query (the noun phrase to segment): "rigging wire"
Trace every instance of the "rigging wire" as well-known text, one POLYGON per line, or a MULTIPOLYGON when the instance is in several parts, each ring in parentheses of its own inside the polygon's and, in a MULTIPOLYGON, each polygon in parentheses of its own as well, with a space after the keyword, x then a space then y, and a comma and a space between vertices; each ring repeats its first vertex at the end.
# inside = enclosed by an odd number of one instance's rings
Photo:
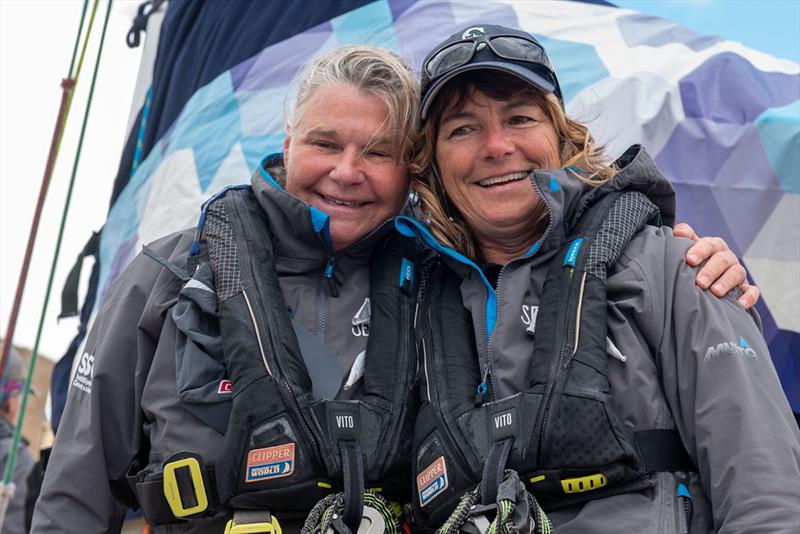
POLYGON ((46 165, 30 231, 22 266, 2 348, 2 354, 0 358, 0 374, 4 383, 9 349, 12 345, 17 320, 22 299, 45 200, 60 147, 74 92, 74 88, 77 83, 91 32, 97 8, 97 0, 95 2, 90 18, 76 73, 73 78, 73 72, 88 5, 88 0, 84 0, 78 31, 76 37, 67 78, 61 79, 62 92, 60 106, 57 116, 46 165))
MULTIPOLYGON (((12 479, 28 400, 30 392, 31 382, 38 354, 38 350, 58 259, 75 181, 95 87, 113 0, 109 0, 102 29, 96 60, 74 162, 68 188, 46 290, 35 342, 31 355, 26 379, 11 447, 6 463, 0 494, 0 527, 4 521, 7 504, 14 490, 12 479)), ((83 48, 76 73, 76 80, 81 69, 99 0, 94 0, 93 10, 83 48)), ((67 105, 72 102, 69 96, 67 105)))

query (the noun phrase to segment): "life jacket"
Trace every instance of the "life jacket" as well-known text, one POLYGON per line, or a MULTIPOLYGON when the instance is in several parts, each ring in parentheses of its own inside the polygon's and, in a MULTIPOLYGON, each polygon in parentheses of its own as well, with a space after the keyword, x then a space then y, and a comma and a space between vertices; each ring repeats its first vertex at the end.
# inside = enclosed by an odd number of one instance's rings
MULTIPOLYGON (((411 321, 415 294, 413 242, 394 234, 378 244, 370 259, 370 330, 360 397, 355 400, 333 400, 316 398, 298 338, 281 291, 273 255, 273 234, 266 216, 249 188, 230 188, 206 202, 188 269, 195 270, 201 231, 214 277, 218 302, 217 314, 225 364, 232 388, 232 403, 225 438, 211 469, 192 453, 173 455, 165 464, 178 462, 177 493, 170 503, 171 512, 179 511, 179 520, 212 515, 219 510, 268 510, 278 516, 304 517, 320 499, 331 493, 345 490, 345 517, 360 521, 363 490, 372 488, 388 498, 408 502, 411 446, 415 408, 412 393, 416 370, 411 321), (197 506, 199 479, 205 488, 206 508, 197 506)), ((161 514, 160 523, 175 522, 174 514, 161 514)), ((160 500, 157 487, 151 494, 160 500)))
POLYGON ((439 261, 425 282, 417 325, 418 349, 423 370, 422 405, 415 424, 414 453, 414 521, 419 531, 430 531, 446 521, 462 496, 478 484, 484 505, 493 504, 505 469, 515 470, 545 511, 613 494, 641 490, 654 485, 654 471, 692 470, 690 461, 675 431, 655 430, 633 434, 620 421, 610 391, 606 348, 607 322, 606 275, 637 230, 648 222, 660 224, 658 208, 641 193, 599 190, 589 196, 566 224, 554 227, 546 239, 560 248, 549 266, 539 307, 533 356, 527 374, 527 388, 507 398, 495 399, 488 387, 476 348, 472 317, 462 302, 460 276, 439 261))

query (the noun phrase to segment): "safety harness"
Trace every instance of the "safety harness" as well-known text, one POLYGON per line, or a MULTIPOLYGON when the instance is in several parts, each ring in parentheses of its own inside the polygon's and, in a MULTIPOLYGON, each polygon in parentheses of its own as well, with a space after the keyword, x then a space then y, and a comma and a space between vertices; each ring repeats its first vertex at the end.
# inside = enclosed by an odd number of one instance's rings
POLYGON ((409 336, 414 298, 414 243, 394 235, 383 240, 370 258, 370 336, 367 344, 362 394, 357 400, 320 399, 314 395, 306 357, 281 292, 273 254, 274 235, 265 214, 249 188, 231 188, 206 202, 189 260, 189 272, 198 271, 201 231, 213 274, 218 304, 217 311, 225 365, 231 384, 233 397, 226 436, 214 464, 188 451, 171 456, 156 473, 138 473, 136 488, 145 516, 150 524, 167 524, 234 511, 234 517, 225 532, 281 532, 275 516, 304 517, 319 501, 340 490, 335 505, 338 523, 355 533, 367 508, 380 500, 373 494, 378 491, 388 499, 408 500, 412 417, 415 412, 412 396, 415 367, 413 340, 409 336))
MULTIPOLYGON (((534 497, 532 509, 551 510, 587 500, 653 487, 653 472, 694 470, 675 430, 653 430, 631 433, 617 416, 608 381, 606 275, 636 232, 647 223, 660 224, 659 210, 643 193, 599 190, 589 195, 566 224, 553 227, 545 245, 557 244, 559 250, 550 264, 540 303, 533 354, 527 377, 528 388, 502 400, 487 396, 474 340, 472 318, 463 305, 460 289, 462 278, 440 262, 426 282, 418 325, 418 346, 424 368, 423 403, 415 425, 415 472, 417 476, 414 504, 415 525, 422 531, 430 531, 440 525, 463 524, 465 496, 473 495, 479 504, 501 514, 498 493, 509 471, 519 476, 534 497)), ((545 530, 550 526, 541 520, 536 527, 545 530)))

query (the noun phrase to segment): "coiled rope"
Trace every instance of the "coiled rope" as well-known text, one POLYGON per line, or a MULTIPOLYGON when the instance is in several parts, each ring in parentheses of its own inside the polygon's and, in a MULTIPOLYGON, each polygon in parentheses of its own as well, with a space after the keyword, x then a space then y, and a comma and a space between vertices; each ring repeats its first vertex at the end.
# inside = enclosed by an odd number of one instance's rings
MULTIPOLYGON (((463 495, 455 509, 447 520, 435 533, 440 534, 458 534, 462 532, 462 527, 470 520, 476 507, 480 501, 480 484, 463 495)), ((535 498, 521 486, 518 476, 513 470, 506 470, 503 483, 508 483, 514 486, 520 486, 527 502, 533 534, 555 534, 549 519, 539 505, 535 498)), ((496 513, 486 529, 484 534, 515 534, 519 532, 517 527, 512 520, 512 516, 517 506, 517 502, 508 497, 499 497, 496 506, 496 513)))
MULTIPOLYGON (((309 514, 302 529, 300 534, 326 534, 331 528, 335 533, 350 532, 341 520, 344 507, 344 492, 326 496, 316 504, 309 514)), ((400 530, 398 518, 387 498, 369 490, 364 493, 364 505, 365 511, 368 507, 377 511, 385 524, 380 532, 388 534, 397 534, 400 530)))

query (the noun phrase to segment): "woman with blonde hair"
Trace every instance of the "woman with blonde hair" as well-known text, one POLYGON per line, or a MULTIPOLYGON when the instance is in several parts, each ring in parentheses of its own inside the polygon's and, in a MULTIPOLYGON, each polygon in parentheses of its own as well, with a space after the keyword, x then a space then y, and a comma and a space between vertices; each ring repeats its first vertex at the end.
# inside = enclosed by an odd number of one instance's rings
POLYGON ((608 160, 585 126, 565 115, 558 79, 543 47, 530 34, 516 29, 485 24, 471 26, 445 40, 429 54, 422 65, 422 138, 414 169, 422 222, 401 216, 395 224, 403 234, 420 237, 439 257, 428 269, 416 321, 423 384, 415 438, 415 517, 420 531, 463 532, 592 532, 792 532, 800 515, 800 436, 774 369, 756 316, 747 313, 732 295, 719 299, 695 285, 696 272, 683 261, 689 242, 673 236, 674 191, 642 147, 633 146, 614 162, 608 160))

